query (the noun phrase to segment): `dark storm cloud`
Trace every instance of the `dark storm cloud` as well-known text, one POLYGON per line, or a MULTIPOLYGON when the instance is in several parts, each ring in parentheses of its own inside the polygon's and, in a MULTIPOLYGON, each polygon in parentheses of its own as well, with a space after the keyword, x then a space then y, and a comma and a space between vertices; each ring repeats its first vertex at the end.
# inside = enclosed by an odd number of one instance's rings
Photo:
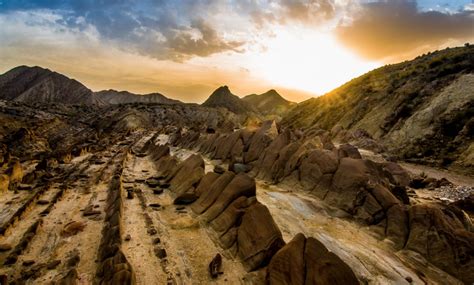
POLYGON ((18 0, 0 1, 0 13, 6 13, 14 11, 23 11, 44 9, 53 11, 62 16, 57 22, 63 26, 81 30, 93 25, 103 39, 116 41, 122 48, 131 49, 146 55, 161 59, 184 60, 194 56, 207 56, 217 53, 228 51, 234 51, 245 43, 241 41, 228 41, 222 38, 218 32, 208 23, 201 19, 207 15, 201 13, 212 12, 212 4, 217 1, 210 0, 194 1, 175 1, 153 0, 142 1, 124 0, 107 1, 81 0, 51 1, 41 0, 32 1, 18 0))
POLYGON ((416 1, 396 0, 392 1, 382 1, 369 3, 362 5, 360 13, 355 16, 351 24, 339 26, 336 31, 336 35, 341 42, 366 58, 378 60, 391 57, 396 59, 408 51, 416 50, 423 47, 428 50, 437 48, 449 40, 462 41, 474 38, 474 15, 472 11, 459 11, 451 14, 434 11, 419 11, 416 1))

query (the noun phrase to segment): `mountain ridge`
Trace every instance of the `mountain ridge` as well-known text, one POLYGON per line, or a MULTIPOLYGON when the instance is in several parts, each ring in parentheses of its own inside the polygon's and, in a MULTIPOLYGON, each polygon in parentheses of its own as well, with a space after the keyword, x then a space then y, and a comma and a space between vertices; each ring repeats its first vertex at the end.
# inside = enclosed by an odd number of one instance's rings
POLYGON ((310 99, 300 103, 283 118, 282 125, 294 129, 320 129, 331 131, 333 136, 352 139, 348 133, 363 129, 369 137, 380 141, 390 150, 401 158, 440 165, 449 165, 453 162, 468 163, 462 157, 474 159, 474 46, 456 47, 419 56, 413 60, 386 66, 376 69, 350 81, 336 89, 320 97, 310 99))
POLYGON ((214 91, 202 105, 202 106, 207 107, 219 108, 220 107, 225 108, 230 111, 236 114, 241 114, 258 113, 258 110, 251 105, 247 102, 246 102, 236 95, 235 95, 230 91, 229 87, 225 85, 218 88, 214 91))
POLYGON ((105 102, 112 104, 142 103, 150 103, 173 104, 182 104, 183 102, 173 99, 167 97, 160 93, 138 94, 132 93, 128 91, 119 91, 112 89, 104 90, 94 92, 97 96, 105 102))
POLYGON ((269 114, 281 116, 291 109, 297 103, 284 99, 275 89, 271 89, 266 92, 261 94, 251 94, 246 96, 241 99, 247 102, 256 107, 257 110, 264 115, 271 115, 269 114))
POLYGON ((91 90, 78 81, 51 70, 37 66, 31 67, 24 65, 13 68, 0 76, 0 99, 24 102, 27 103, 39 103, 37 102, 50 103, 78 104, 95 105, 103 105, 104 103, 95 96, 91 90))

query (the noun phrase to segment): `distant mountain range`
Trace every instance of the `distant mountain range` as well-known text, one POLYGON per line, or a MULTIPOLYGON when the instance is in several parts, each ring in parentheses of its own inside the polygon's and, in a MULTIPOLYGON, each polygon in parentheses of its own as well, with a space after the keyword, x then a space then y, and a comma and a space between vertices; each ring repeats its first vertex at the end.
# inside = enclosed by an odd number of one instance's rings
MULTIPOLYGON (((103 106, 111 104, 145 103, 166 104, 184 104, 183 102, 169 98, 159 93, 154 93, 142 95, 133 93, 126 91, 106 90, 94 92, 79 82, 63 75, 45 68, 37 67, 20 66, 0 75, 0 99, 20 102, 32 104, 37 103, 76 104, 92 105, 103 106)), ((287 111, 294 103, 286 100, 278 94, 275 90, 271 90, 263 94, 259 95, 254 94, 241 98, 231 93, 227 86, 223 86, 214 91, 210 96, 202 105, 206 107, 225 108, 229 111, 239 115, 244 114, 267 115, 280 115, 287 111)))
POLYGON ((100 105, 106 104, 98 98, 92 91, 79 82, 53 71, 39 67, 35 67, 19 66, 11 70, 0 76, 0 99, 6 100, 17 101, 27 103, 52 103, 75 104, 100 105))
POLYGON ((118 91, 110 89, 111 90, 107 90, 99 91, 94 94, 103 101, 110 104, 115 104, 138 103, 150 103, 173 104, 179 104, 183 102, 168 98, 163 95, 159 93, 154 93, 142 95, 136 94, 131 93, 127 91, 118 91))
POLYGON ((261 114, 266 115, 282 115, 289 111, 293 107, 297 105, 296 103, 284 99, 276 90, 272 89, 264 93, 257 95, 258 94, 253 94, 243 97, 242 100, 248 103, 256 108, 261 114))

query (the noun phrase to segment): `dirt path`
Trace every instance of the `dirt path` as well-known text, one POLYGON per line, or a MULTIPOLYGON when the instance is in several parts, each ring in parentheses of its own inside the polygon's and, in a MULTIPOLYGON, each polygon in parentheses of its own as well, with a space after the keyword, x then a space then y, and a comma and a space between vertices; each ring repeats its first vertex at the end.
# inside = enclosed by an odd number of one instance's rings
MULTIPOLYGON (((194 284, 240 284, 242 278, 246 273, 241 264, 237 261, 225 256, 220 248, 216 246, 190 209, 173 205, 173 199, 167 189, 161 195, 155 195, 151 189, 144 182, 124 183, 125 188, 132 187, 141 194, 137 195, 134 199, 126 200, 124 204, 124 233, 131 235, 131 241, 123 243, 124 252, 135 270, 137 277, 137 284, 167 284, 194 284), (223 254, 223 274, 216 280, 211 279, 208 272, 208 264, 217 253, 223 254), (166 257, 160 259, 155 253, 157 249, 163 249, 166 253, 166 257), (154 228, 157 234, 149 235, 148 228, 154 228), (144 207, 140 203, 139 195, 142 196, 144 207), (150 207, 150 204, 157 204, 161 207, 150 207), (146 215, 151 219, 147 226, 146 215), (158 237, 160 243, 153 243, 158 237)), ((124 171, 124 181, 141 181, 150 177, 156 176, 157 172, 153 163, 148 157, 142 158, 129 154, 124 171)), ((181 159, 185 159, 187 154, 177 156, 181 159)))

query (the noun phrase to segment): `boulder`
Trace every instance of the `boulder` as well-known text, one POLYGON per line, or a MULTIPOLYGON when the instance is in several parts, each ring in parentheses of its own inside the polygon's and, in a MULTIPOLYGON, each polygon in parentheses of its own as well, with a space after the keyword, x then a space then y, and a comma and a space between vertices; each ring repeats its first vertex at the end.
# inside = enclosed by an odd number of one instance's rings
POLYGON ((244 155, 244 162, 247 163, 251 162, 256 161, 273 140, 275 139, 278 134, 278 130, 274 121, 267 121, 263 123, 263 124, 251 138, 249 144, 248 151, 244 155))
POLYGON ((214 203, 206 210, 202 216, 203 220, 207 222, 211 221, 224 211, 234 200, 241 196, 248 197, 254 197, 256 194, 256 187, 254 179, 245 174, 237 174, 232 180, 225 188, 220 194, 214 203))
POLYGON ((180 195, 186 192, 190 188, 198 184, 201 179, 204 175, 204 161, 200 155, 192 155, 180 164, 177 169, 174 175, 170 181, 170 190, 176 194, 174 195, 180 195))
POLYGON ((272 180, 272 166, 277 160, 281 149, 290 143, 291 134, 289 130, 285 130, 285 131, 278 135, 265 150, 259 161, 258 165, 259 169, 258 176, 261 179, 268 180, 272 180))
POLYGON ((249 206, 256 202, 256 197, 249 198, 241 196, 236 199, 216 218, 210 223, 211 228, 220 236, 227 232, 231 227, 240 225, 241 218, 249 206))
POLYGON ((217 278, 220 273, 221 275, 222 258, 220 254, 217 254, 211 261, 209 265, 209 271, 211 278, 215 279, 216 278, 217 278))
MULTIPOLYGON (((230 182, 234 178, 235 174, 228 171, 221 175, 213 182, 211 186, 203 191, 200 196, 196 201, 191 207, 194 213, 200 214, 209 208, 216 200, 224 189, 230 182)), ((199 185, 197 188, 199 189, 199 185)))
POLYGON ((86 224, 82 222, 76 221, 72 221, 64 226, 63 230, 61 232, 61 236, 66 237, 72 236, 75 235, 80 232, 83 231, 86 226, 86 224))
POLYGON ((343 144, 339 146, 338 150, 338 154, 339 158, 350 157, 348 158, 358 159, 362 159, 362 157, 356 147, 350 144, 343 144))
POLYGON ((271 260, 268 266, 267 272, 267 280, 270 285, 276 284, 299 285, 305 285, 305 276, 306 272, 304 255, 306 239, 303 234, 299 233, 287 244, 276 253, 271 260))
POLYGON ((209 172, 205 174, 199 183, 199 184, 195 190, 194 192, 197 197, 201 196, 201 194, 207 190, 220 175, 216 173, 212 172, 209 172))
POLYGON ((192 203, 198 199, 198 195, 197 197, 196 194, 191 192, 187 192, 178 196, 173 202, 173 204, 178 205, 187 205, 192 203))
POLYGON ((9 176, 4 174, 0 174, 0 193, 5 192, 9 189, 9 185, 10 181, 9 176))
POLYGON ((286 165, 289 161, 293 154, 298 150, 301 145, 299 142, 295 142, 287 145, 280 149, 277 160, 274 162, 271 168, 272 177, 272 181, 275 182, 279 182, 285 175, 285 169, 286 165))
POLYGON ((238 253, 239 258, 242 260, 244 267, 247 271, 253 271, 268 264, 268 263, 276 252, 286 244, 283 240, 281 232, 275 223, 267 207, 257 202, 248 208, 242 218, 242 222, 238 229, 237 235, 238 253))
POLYGON ((412 206, 409 210, 409 227, 410 231, 406 245, 406 249, 412 250, 421 254, 430 262, 468 284, 474 283, 474 253, 474 233, 465 229, 463 224, 449 208, 442 205, 428 204, 419 204, 412 206))
POLYGON ((385 235, 386 233, 387 238, 393 242, 396 249, 402 249, 408 237, 409 230, 408 227, 408 215, 406 209, 401 205, 397 204, 388 209, 387 214, 387 225, 385 235))
POLYGON ((358 193, 361 189, 365 188, 369 178, 368 174, 369 170, 363 160, 350 158, 342 158, 338 168, 333 177, 331 191, 327 194, 326 201, 333 206, 337 206, 342 209, 347 211, 351 211, 358 193))
POLYGON ((314 238, 310 237, 306 240, 304 259, 306 262, 306 277, 305 284, 326 285, 359 285, 359 281, 350 267, 336 255, 333 253, 328 251, 326 247, 320 242, 314 238))

